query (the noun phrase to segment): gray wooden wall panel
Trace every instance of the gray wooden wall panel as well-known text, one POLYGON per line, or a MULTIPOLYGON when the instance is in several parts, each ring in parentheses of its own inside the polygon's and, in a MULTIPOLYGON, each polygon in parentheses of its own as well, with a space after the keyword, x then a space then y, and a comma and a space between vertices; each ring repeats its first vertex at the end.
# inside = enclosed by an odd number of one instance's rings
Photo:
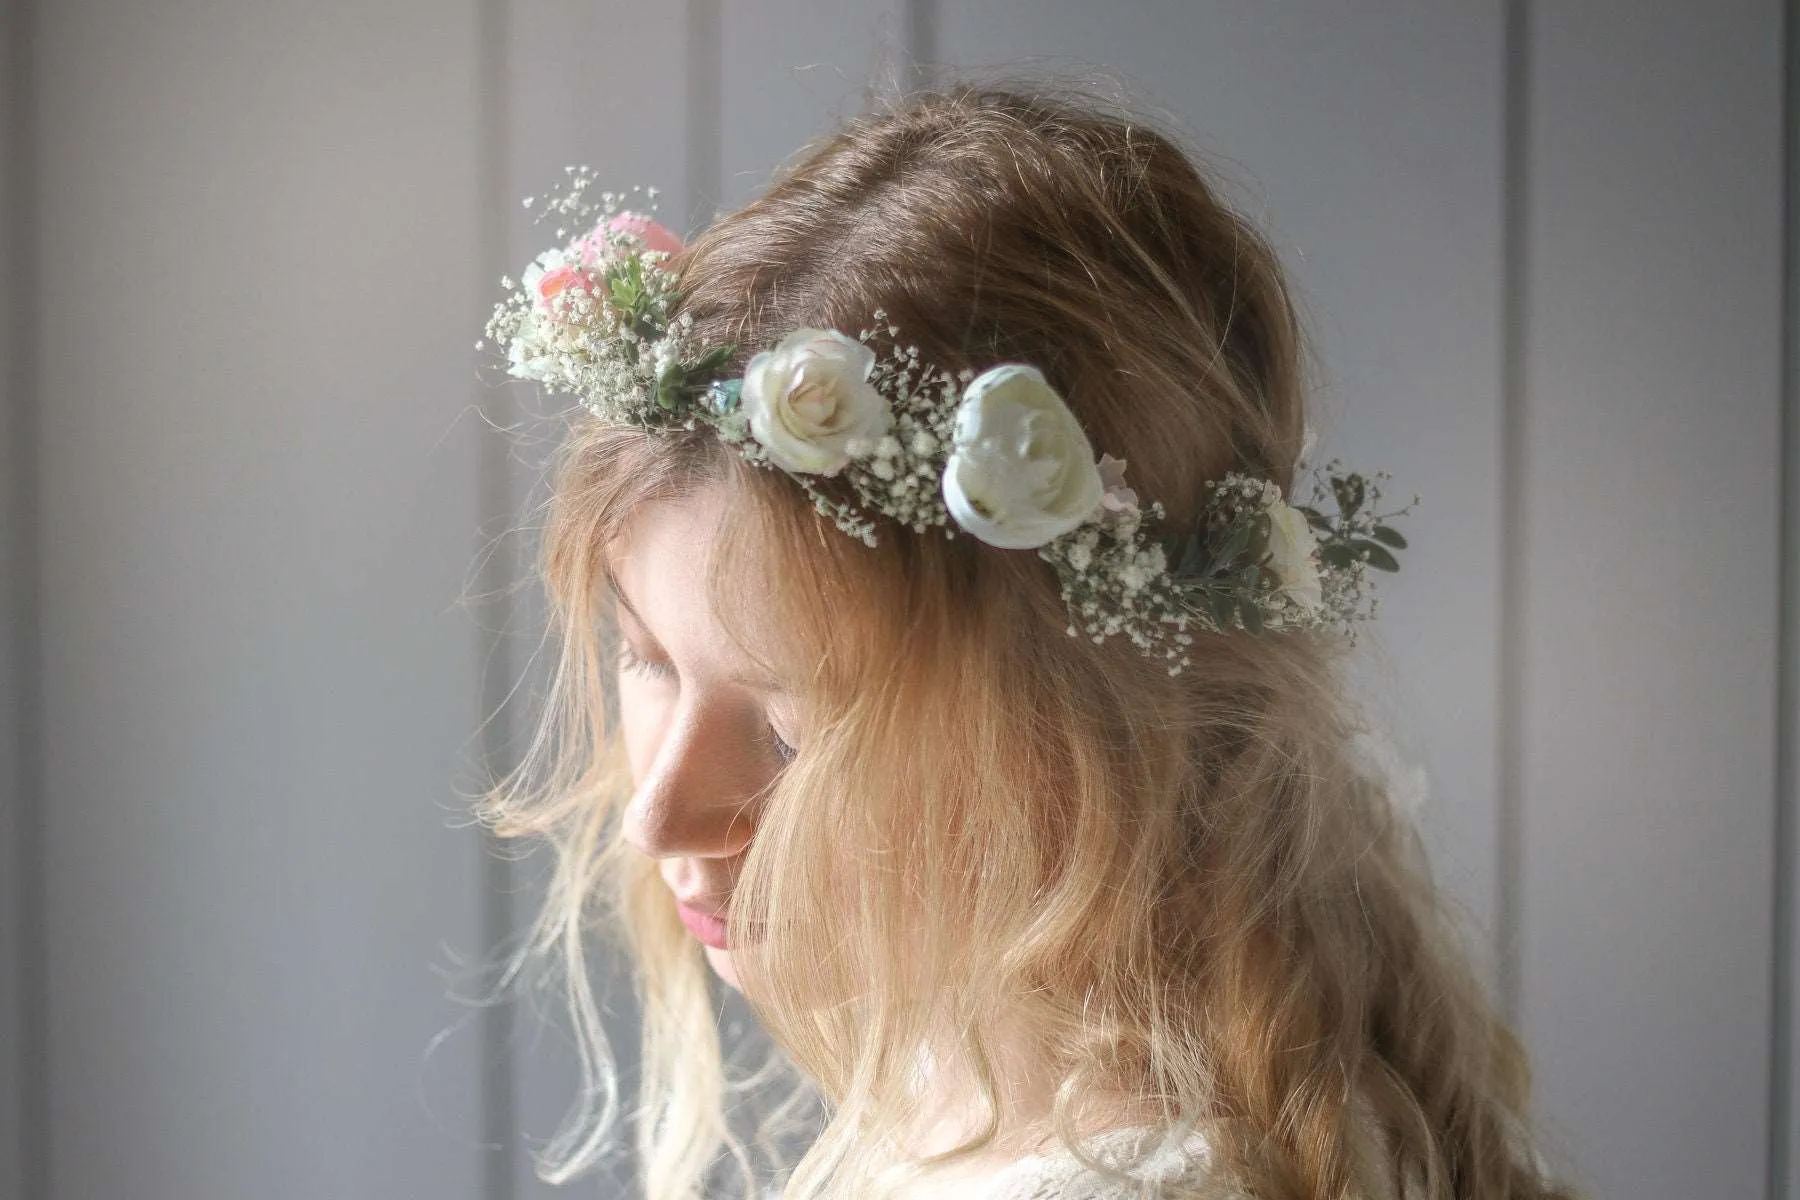
MULTIPOLYGON (((469 343, 495 292, 473 260, 497 249, 512 274, 550 239, 517 204, 576 162, 665 189, 663 220, 687 233, 756 192, 778 162, 922 56, 952 68, 1109 69, 1165 109, 1279 241, 1319 340, 1321 448, 1424 494, 1409 569, 1389 585, 1365 685, 1431 783, 1424 822, 1441 876, 1474 918, 1490 977, 1508 946, 1546 1117, 1597 1197, 1762 1197, 1769 1121, 1780 475, 1781 3, 1524 4, 1522 169, 1506 176, 1507 4, 1180 2, 1101 6, 1016 0, 784 0, 773 6, 510 0, 300 6, 203 0, 148 7, 78 0, 3 9, 0 53, 28 11, 39 27, 27 132, 43 156, 27 181, 0 125, 0 216, 45 265, 28 319, 0 321, 0 388, 26 363, 41 427, 27 454, 41 480, 41 509, 12 477, 0 498, 0 576, 16 621, 15 562, 42 541, 42 636, 0 656, 0 704, 29 703, 30 655, 43 654, 43 685, 42 796, 0 790, 0 838, 25 854, 17 813, 45 815, 44 891, 0 894, 0 1196, 19 1192, 15 1129, 41 1081, 52 1127, 33 1148, 54 1186, 36 1199, 363 1195, 549 1197, 529 1161, 574 1094, 569 1049, 557 1017, 509 1008, 497 1075, 477 1015, 447 999, 440 969, 533 912, 545 856, 489 870, 455 793, 502 674, 540 682, 541 603, 530 585, 470 621, 464 589, 529 577, 556 404, 471 381, 469 343), (47 1045, 9 1044, 23 1012, 32 938, 47 946, 47 1045), (1521 313, 1519 410, 1503 398, 1506 313, 1521 313), (1520 585, 1516 676, 1501 659, 1507 581, 1520 585), (1522 288, 1509 309, 1503 228, 1518 218, 1522 288), (1507 843, 1501 768, 1518 780, 1522 841, 1507 843), (1521 561, 1505 561, 1507 497, 1522 505, 1521 561), (501 562, 475 577, 484 539, 502 528, 501 562), (1505 478, 1504 438, 1517 434, 1524 473, 1505 478), (1520 714, 1515 761, 1500 738, 1503 712, 1520 714)), ((515 703, 486 749, 522 744, 527 703, 515 703)), ((9 390, 0 437, 15 438, 25 411, 9 390)), ((6 744, 0 789, 25 778, 6 744)), ((629 1004, 616 1025, 631 1069, 629 1004)), ((577 1194, 626 1195, 602 1178, 577 1194)))
POLYGON ((1800 1074, 1800 1029, 1796 1029, 1796 964, 1800 962, 1800 913, 1795 912, 1800 885, 1800 5, 1790 0, 1785 7, 1785 194, 1784 423, 1784 540, 1781 545, 1784 654, 1779 703, 1778 805, 1776 948, 1773 988, 1775 1025, 1771 1068, 1778 1073, 1771 1106, 1772 1141, 1771 1199, 1800 1196, 1800 1106, 1794 1093, 1800 1074))
MULTIPOLYGON (((695 59, 717 58, 718 18, 715 5, 705 0, 685 4, 575 3, 570 0, 508 0, 506 7, 506 243, 512 274, 556 240, 550 223, 535 224, 519 200, 563 179, 564 165, 594 166, 604 189, 619 191, 638 184, 660 188, 659 220, 685 237, 694 231, 700 194, 717 195, 716 171, 691 152, 695 142, 717 138, 716 91, 696 86, 695 59)), ((556 994, 510 1006, 516 1103, 514 1193, 519 1198, 567 1195, 535 1178, 533 1159, 562 1121, 577 1092, 572 1048, 556 994)), ((506 546, 518 579, 528 579, 534 568, 548 457, 564 426, 556 414, 568 401, 543 398, 525 384, 514 382, 490 392, 483 404, 496 421, 517 423, 513 459, 513 535, 506 546)), ((511 618, 516 668, 541 689, 544 660, 529 664, 543 625, 541 591, 534 585, 520 589, 511 618)), ((549 856, 540 850, 514 866, 513 916, 521 930, 538 909, 549 856)), ((628 986, 611 992, 617 1018, 612 1024, 623 1069, 635 1070, 636 1018, 628 986)), ((529 731, 530 705, 514 703, 506 715, 520 746, 529 731)), ((588 1194, 624 1195, 620 1183, 605 1173, 580 1187, 588 1194)))
POLYGON ((769 183, 772 170, 798 152, 807 140, 862 109, 872 92, 885 96, 910 77, 904 0, 856 0, 852 3, 834 3, 829 0, 781 0, 752 6, 725 4, 722 13, 721 91, 723 205, 733 208, 756 196, 769 183))
POLYGON ((1272 231, 1312 322, 1325 371, 1315 410, 1322 462, 1335 452, 1360 470, 1390 469, 1394 504, 1422 492, 1406 569, 1387 588, 1365 675, 1365 691, 1409 759, 1427 769, 1430 791, 1423 819, 1438 871, 1476 923, 1475 950, 1490 971, 1497 910, 1497 711, 1500 475, 1501 25, 1499 4, 1443 5, 1404 0, 1362 5, 1162 2, 1123 6, 1039 5, 1022 0, 942 0, 937 31, 938 57, 955 67, 1109 73, 1160 107, 1257 220, 1272 231))
POLYGON ((476 423, 468 416, 476 222, 473 6, 464 3, 71 3, 39 5, 36 209, 45 271, 39 288, 46 793, 51 1196, 63 1200, 476 1195, 480 1099, 473 1039, 453 1037, 428 1057, 433 1036, 468 1016, 444 999, 446 949, 468 952, 478 932, 480 848, 449 795, 476 723, 477 637, 459 601, 476 527, 476 423))
POLYGON ((1781 6, 1772 0, 1711 4, 1543 3, 1532 6, 1526 211, 1525 592, 1521 1016, 1537 1059, 1542 1101, 1604 1196, 1743 1198, 1765 1196, 1771 935, 1781 288, 1781 6))

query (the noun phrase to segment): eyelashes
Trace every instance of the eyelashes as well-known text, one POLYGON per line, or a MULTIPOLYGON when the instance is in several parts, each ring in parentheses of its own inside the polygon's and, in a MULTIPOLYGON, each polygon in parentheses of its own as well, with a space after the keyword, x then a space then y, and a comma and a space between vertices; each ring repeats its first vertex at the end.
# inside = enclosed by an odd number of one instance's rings
POLYGON ((791 762, 797 755, 797 749, 784 741, 774 730, 772 726, 767 728, 766 739, 777 757, 781 759, 784 764, 791 762))
MULTIPOLYGON (((618 665, 620 669, 648 678, 665 681, 675 679, 676 672, 672 665, 665 662, 646 659, 638 655, 626 644, 622 642, 618 645, 618 665)), ((797 748, 786 742, 773 728, 765 722, 762 740, 784 765, 794 760, 798 753, 797 748)))
POLYGON ((618 650, 618 664, 621 669, 655 679, 672 679, 675 675, 674 668, 668 663, 648 660, 639 656, 626 644, 620 643, 618 650))

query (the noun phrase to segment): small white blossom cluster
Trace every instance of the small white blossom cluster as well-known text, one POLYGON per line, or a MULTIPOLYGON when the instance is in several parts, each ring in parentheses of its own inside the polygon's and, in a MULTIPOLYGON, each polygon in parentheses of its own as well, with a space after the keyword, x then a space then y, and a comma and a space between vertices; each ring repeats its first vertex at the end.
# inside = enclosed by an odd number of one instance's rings
MULTIPOLYGON (((1144 537, 1136 503, 1109 504, 1099 519, 1039 550, 1058 570, 1064 598, 1076 620, 1066 630, 1071 636, 1084 633, 1097 642, 1121 632, 1140 648, 1168 661, 1172 675, 1188 665, 1194 629, 1210 631, 1323 628, 1341 624, 1354 641, 1354 623, 1374 616, 1374 602, 1363 608, 1370 552, 1360 544, 1370 534, 1403 546, 1404 542, 1373 513, 1351 505, 1352 518, 1327 516, 1314 506, 1289 506, 1273 482, 1234 472, 1209 484, 1209 503, 1178 561, 1171 567, 1162 544, 1144 537)), ((1332 475, 1315 487, 1314 501, 1346 485, 1365 500, 1379 499, 1379 489, 1359 476, 1332 475)), ((1166 514, 1161 503, 1152 503, 1148 514, 1160 520, 1166 514)))
MULTIPOLYGON (((487 338, 506 347, 509 375, 540 382, 548 391, 574 397, 601 419, 662 428, 685 418, 685 378, 706 368, 707 352, 692 345, 691 322, 686 316, 670 319, 678 296, 677 277, 661 265, 681 248, 679 239, 648 217, 622 208, 630 194, 603 192, 596 203, 586 197, 594 176, 587 169, 569 168, 571 179, 564 191, 546 198, 541 216, 555 215, 577 221, 581 235, 536 257, 516 281, 504 276, 500 282, 506 292, 486 326, 487 338)), ((656 191, 644 188, 643 195, 653 210, 656 191)), ((561 225, 556 236, 567 239, 570 227, 561 225)))
POLYGON ((1407 541, 1387 523, 1410 512, 1421 500, 1416 492, 1406 506, 1387 514, 1377 510, 1383 493, 1380 482, 1392 478, 1391 472, 1379 471, 1370 476, 1342 473, 1340 460, 1334 459, 1314 473, 1311 497, 1298 509, 1319 534, 1321 608, 1327 621, 1341 624, 1354 635, 1354 625, 1377 617, 1380 600, 1366 582, 1370 567, 1390 572, 1399 570, 1393 551, 1406 548, 1407 541), (1336 511, 1325 517, 1322 504, 1329 499, 1336 511))
MULTIPOLYGON (((1186 648, 1192 644, 1191 613, 1169 571, 1163 546, 1142 536, 1141 527, 1145 511, 1129 505, 1104 511, 1100 518, 1042 547, 1038 554, 1056 568, 1063 598, 1073 619, 1066 631, 1071 637, 1083 632, 1098 644, 1114 634, 1124 633, 1140 649, 1171 661, 1172 675, 1187 665, 1186 648)), ((1160 501, 1150 504, 1147 514, 1160 520, 1165 514, 1160 501)))
POLYGON ((834 329, 797 329, 750 359, 741 378, 715 379, 737 347, 697 345, 687 316, 678 316, 679 281, 663 264, 682 247, 678 238, 649 218, 620 208, 625 196, 603 192, 597 205, 584 199, 593 173, 570 167, 571 184, 544 207, 588 230, 569 244, 539 256, 496 308, 487 335, 506 347, 510 373, 578 398, 597 418, 652 429, 710 427, 749 462, 789 474, 840 529, 873 547, 881 517, 923 534, 936 527, 1006 549, 1034 548, 1055 569, 1072 618, 1066 632, 1100 641, 1119 633, 1178 672, 1188 665, 1194 630, 1314 628, 1372 618, 1376 602, 1363 606, 1367 567, 1394 570, 1403 538, 1377 512, 1378 483, 1328 468, 1309 505, 1289 506, 1274 483, 1234 472, 1211 484, 1209 501, 1195 529, 1173 546, 1145 528, 1167 514, 1159 501, 1142 509, 1124 481, 1125 461, 1095 452, 1066 402, 1035 367, 1017 362, 952 375, 924 361, 882 311, 854 338, 834 329), (884 332, 891 348, 880 354, 870 345, 884 332), (1332 517, 1317 507, 1327 497, 1337 501, 1332 517))

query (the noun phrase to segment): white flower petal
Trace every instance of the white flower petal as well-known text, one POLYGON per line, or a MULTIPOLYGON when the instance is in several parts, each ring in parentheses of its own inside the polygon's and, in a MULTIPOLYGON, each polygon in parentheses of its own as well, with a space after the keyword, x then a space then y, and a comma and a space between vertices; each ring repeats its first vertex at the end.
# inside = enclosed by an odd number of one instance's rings
POLYGON ((966 386, 952 424, 954 445, 941 482, 946 506, 959 525, 984 542, 1006 548, 1035 548, 1081 525, 1099 510, 1104 485, 1088 439, 1065 402, 1036 368, 1023 364, 1002 364, 981 373, 966 386))
POLYGON ((867 380, 875 361, 874 353, 864 344, 835 330, 803 329, 792 332, 773 349, 760 352, 747 365, 740 399, 754 437, 767 451, 771 460, 792 472, 834 474, 884 435, 893 421, 886 400, 867 380))

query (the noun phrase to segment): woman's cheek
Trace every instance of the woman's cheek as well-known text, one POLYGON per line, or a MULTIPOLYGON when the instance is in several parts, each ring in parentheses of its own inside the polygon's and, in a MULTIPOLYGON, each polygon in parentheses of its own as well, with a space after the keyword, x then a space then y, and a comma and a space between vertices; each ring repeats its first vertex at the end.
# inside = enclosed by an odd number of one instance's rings
POLYGON ((667 721, 671 700, 662 694, 662 689, 627 672, 621 672, 619 682, 620 723, 628 761, 634 782, 642 780, 655 758, 667 721))

